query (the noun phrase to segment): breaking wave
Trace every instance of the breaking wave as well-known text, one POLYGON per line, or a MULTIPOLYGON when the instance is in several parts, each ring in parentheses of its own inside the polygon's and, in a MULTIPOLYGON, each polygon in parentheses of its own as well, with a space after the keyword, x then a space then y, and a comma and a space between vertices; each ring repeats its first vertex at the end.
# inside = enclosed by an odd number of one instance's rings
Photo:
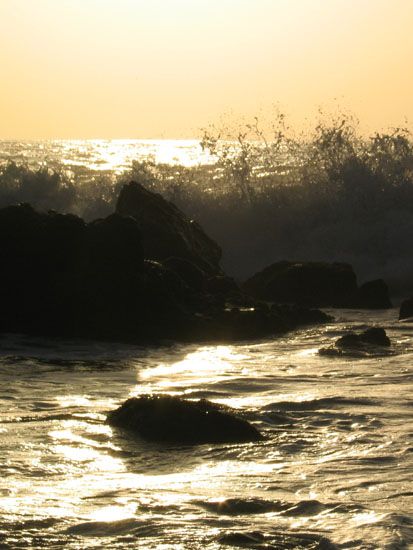
POLYGON ((130 167, 121 173, 85 169, 85 165, 69 168, 65 165, 36 167, 10 160, 0 165, 0 206, 18 202, 31 202, 36 208, 75 212, 89 220, 106 215, 114 209, 120 187, 128 180, 135 179, 174 202, 190 216, 198 220, 223 249, 223 267, 241 280, 272 262, 283 259, 341 261, 352 263, 361 280, 384 277, 395 294, 413 290, 413 256, 410 251, 413 240, 413 142, 409 133, 402 128, 362 138, 351 119, 345 116, 318 125, 310 136, 292 136, 286 128, 284 117, 280 116, 273 123, 271 137, 260 128, 257 120, 238 129, 236 133, 226 133, 213 128, 205 131, 201 144, 209 160, 203 155, 198 164, 161 163, 151 159, 133 161, 130 167))

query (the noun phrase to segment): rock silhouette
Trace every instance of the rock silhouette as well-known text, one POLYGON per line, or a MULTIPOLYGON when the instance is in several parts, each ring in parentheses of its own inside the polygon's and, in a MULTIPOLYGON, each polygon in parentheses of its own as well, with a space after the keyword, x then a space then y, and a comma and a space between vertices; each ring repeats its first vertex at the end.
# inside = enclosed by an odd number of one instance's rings
POLYGON ((136 182, 131 182, 121 188, 116 207, 116 211, 123 216, 132 216, 137 222, 141 232, 145 258, 161 261, 171 257, 182 258, 191 262, 203 271, 210 274, 221 273, 220 263, 222 253, 220 248, 212 239, 207 236, 199 224, 189 218, 172 203, 168 201, 158 194, 149 191, 143 186, 136 182))
MULTIPOLYGON (((0 311, 0 331, 127 341, 143 343, 165 340, 194 341, 227 341, 258 338, 275 335, 309 322, 324 322, 328 317, 320 312, 313 316, 304 309, 291 315, 288 311, 272 311, 265 305, 244 295, 234 281, 211 264, 213 257, 217 261, 219 256, 217 248, 203 233, 195 232, 205 246, 207 272, 186 257, 172 256, 162 262, 145 259, 145 249, 140 225, 135 218, 117 213, 87 224, 77 216, 54 213, 38 213, 28 204, 8 207, 0 210, 0 246, 4 256, 3 268, 0 272, 0 286, 2 294, 2 307, 0 311)), ((191 222, 182 219, 171 203, 167 203, 166 212, 173 211, 179 221, 175 235, 167 235, 168 242, 180 241, 191 222)), ((169 226, 168 232, 174 232, 173 226, 169 226)), ((196 250, 201 255, 200 244, 196 250)))
POLYGON ((362 357, 388 355, 390 351, 391 342, 384 329, 380 327, 371 327, 361 333, 350 332, 337 339, 333 346, 319 349, 319 355, 362 357))
POLYGON ((222 407, 207 400, 190 401, 174 396, 165 395, 151 396, 146 395, 138 398, 130 398, 117 409, 108 414, 107 421, 111 426, 118 427, 131 431, 146 440, 170 443, 192 444, 213 443, 238 443, 258 441, 264 439, 258 430, 244 419, 240 418, 222 407))
POLYGON ((277 303, 288 303, 311 307, 330 307, 380 309, 384 309, 392 307, 389 297, 387 285, 381 280, 370 281, 358 288, 356 276, 351 265, 343 263, 299 262, 282 261, 274 263, 254 275, 244 283, 243 289, 256 298, 271 301, 277 303))

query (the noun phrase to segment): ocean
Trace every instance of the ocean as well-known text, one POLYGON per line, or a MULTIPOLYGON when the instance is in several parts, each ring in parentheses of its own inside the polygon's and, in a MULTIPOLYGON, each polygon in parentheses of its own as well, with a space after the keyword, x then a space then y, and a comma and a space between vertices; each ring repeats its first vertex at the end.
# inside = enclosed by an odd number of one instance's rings
MULTIPOLYGON (((399 550, 413 548, 413 324, 399 321, 397 308, 385 311, 329 310, 335 322, 292 332, 281 337, 228 345, 167 344, 156 347, 142 347, 112 342, 52 339, 9 334, 0 336, 0 548, 72 548, 213 549, 228 548, 399 550), (147 443, 106 425, 106 414, 129 397, 147 393, 180 395, 190 398, 204 398, 236 408, 267 437, 259 443, 184 446, 147 443), (392 342, 389 352, 379 356, 331 357, 318 355, 318 351, 348 330, 363 330, 371 325, 385 328, 392 342)), ((234 168, 234 163, 214 165, 214 159, 195 141, 94 141, 0 142, 0 162, 9 167, 0 174, 0 195, 4 203, 8 195, 26 200, 35 197, 44 208, 61 206, 81 214, 106 213, 114 206, 110 193, 99 197, 120 179, 144 174, 151 189, 157 175, 160 190, 199 220, 224 248, 224 266, 241 275, 290 252, 293 257, 321 259, 329 254, 335 237, 334 259, 353 259, 362 274, 395 274, 394 265, 405 266, 392 281, 409 281, 411 219, 400 215, 409 213, 405 180, 402 184, 406 207, 394 202, 386 207, 398 220, 400 234, 387 232, 391 218, 382 219, 379 200, 367 217, 355 209, 360 205, 344 192, 340 196, 343 218, 326 218, 321 208, 326 195, 300 196, 293 187, 283 186, 271 203, 261 200, 258 192, 246 199, 241 187, 224 188, 223 170, 234 168), (267 213, 285 228, 280 234, 262 220, 267 213), (300 205, 306 204, 312 232, 309 236, 300 205), (385 226, 388 242, 372 243, 385 226), (80 187, 94 189, 79 200, 80 187), (100 198, 96 210, 85 208, 100 198), (178 173, 181 187, 172 186, 178 173), (313 226, 317 210, 321 224, 313 226), (393 256, 387 250, 397 248, 393 256)), ((263 182, 268 171, 260 165, 259 176, 241 182, 263 182)), ((285 177, 285 157, 277 178, 285 177)))
POLYGON ((234 345, 171 345, 145 348, 122 344, 81 341, 48 340, 20 335, 1 335, 0 389, 0 548, 135 548, 189 549, 234 547, 292 549, 405 549, 413 547, 413 425, 412 421, 413 361, 412 325, 398 322, 396 309, 378 313, 333 310, 337 322, 291 333, 283 337, 234 345), (193 398, 206 398, 241 410, 267 437, 266 441, 250 444, 181 446, 147 443, 109 427, 105 422, 107 412, 117 407, 128 397, 148 393, 165 393, 193 398), (390 356, 353 359, 318 356, 317 350, 350 328, 359 330, 372 325, 384 326, 392 341, 390 356))

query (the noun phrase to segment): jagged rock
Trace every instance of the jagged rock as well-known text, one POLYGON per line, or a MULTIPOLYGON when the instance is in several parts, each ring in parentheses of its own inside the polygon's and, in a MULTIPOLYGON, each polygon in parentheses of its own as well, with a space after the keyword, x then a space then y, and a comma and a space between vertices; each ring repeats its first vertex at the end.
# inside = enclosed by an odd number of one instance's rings
POLYGON ((407 299, 402 302, 400 307, 399 318, 400 320, 409 318, 413 317, 413 297, 407 299))
POLYGON ((219 264, 222 253, 220 247, 210 238, 206 235, 199 224, 189 218, 172 203, 168 201, 158 194, 149 191, 138 182, 131 182, 122 188, 117 202, 116 211, 122 215, 133 216, 137 221, 142 234, 145 258, 162 261, 172 256, 188 260, 207 273, 214 274, 221 272, 219 264))
POLYGON ((326 306, 341 306, 347 304, 350 298, 357 290, 356 277, 351 266, 347 264, 338 263, 296 262, 283 261, 273 264, 256 274, 244 283, 243 287, 246 292, 257 298, 280 303, 292 303, 301 305, 321 307, 326 306))
POLYGON ((151 396, 146 395, 138 398, 130 398, 117 409, 108 414, 107 421, 111 426, 122 428, 131 431, 146 440, 170 443, 192 444, 213 443, 237 443, 259 441, 264 438, 257 429, 245 420, 238 417, 228 410, 207 400, 191 401, 174 396, 165 395, 151 396))

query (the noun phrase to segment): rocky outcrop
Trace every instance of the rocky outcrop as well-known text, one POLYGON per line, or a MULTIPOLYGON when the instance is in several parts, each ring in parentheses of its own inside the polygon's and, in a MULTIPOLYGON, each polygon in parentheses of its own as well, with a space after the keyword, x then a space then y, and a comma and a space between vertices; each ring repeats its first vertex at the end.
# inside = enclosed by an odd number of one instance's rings
POLYGON ((219 265, 222 253, 220 248, 212 239, 208 237, 198 223, 190 219, 172 203, 168 201, 158 194, 149 191, 143 186, 136 182, 131 182, 122 188, 117 202, 116 211, 123 216, 131 216, 137 221, 142 237, 145 258, 159 261, 163 261, 170 257, 181 258, 189 261, 208 274, 216 274, 222 272, 219 265))
POLYGON ((399 319, 401 320, 411 318, 413 318, 413 297, 406 299, 401 303, 399 314, 399 319))
POLYGON ((0 245, 4 259, 0 276, 2 307, 0 311, 0 331, 127 341, 142 343, 166 340, 193 341, 229 341, 261 338, 276 335, 309 322, 323 322, 328 318, 318 311, 316 316, 304 309, 291 315, 288 311, 276 311, 244 295, 233 280, 221 273, 207 273, 189 259, 173 256, 162 262, 146 259, 139 224, 133 217, 124 217, 117 213, 87 224, 76 216, 53 213, 39 213, 27 204, 0 209, 0 245))
POLYGON ((246 281, 243 286, 243 290, 255 298, 278 303, 288 303, 311 307, 365 308, 378 309, 384 309, 392 307, 388 293, 387 285, 381 280, 370 281, 358 288, 357 279, 352 267, 348 264, 343 263, 297 262, 283 261, 272 264, 246 281))
POLYGON ((148 395, 137 398, 132 398, 123 403, 119 408, 109 413, 107 419, 109 425, 130 431, 146 440, 167 443, 191 444, 214 443, 240 443, 258 441, 264 439, 258 430, 252 425, 229 410, 207 400, 191 401, 174 396, 164 395, 148 395))

